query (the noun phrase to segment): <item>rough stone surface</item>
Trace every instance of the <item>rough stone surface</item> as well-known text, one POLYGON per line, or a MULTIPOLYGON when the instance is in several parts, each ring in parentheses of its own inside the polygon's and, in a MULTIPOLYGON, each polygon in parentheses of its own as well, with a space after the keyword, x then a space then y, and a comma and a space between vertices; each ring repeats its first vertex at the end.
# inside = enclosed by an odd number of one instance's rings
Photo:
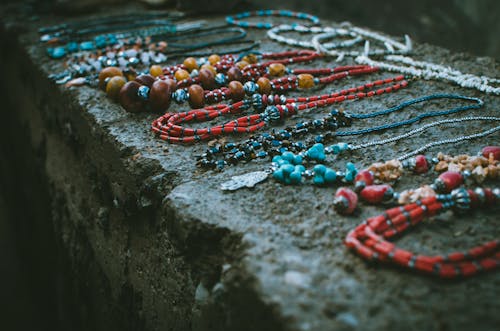
MULTIPOLYGON (((105 97, 104 93, 87 87, 66 89, 49 83, 47 75, 62 69, 61 64, 46 57, 43 46, 37 43, 36 28, 57 21, 47 16, 31 22, 23 12, 9 6, 2 14, 1 43, 2 89, 7 107, 2 125, 2 151, 17 146, 11 164, 2 162, 2 181, 15 197, 23 197, 41 212, 22 218, 16 226, 21 226, 39 242, 46 242, 26 254, 34 260, 53 253, 56 261, 49 264, 60 277, 59 285, 46 273, 52 288, 60 287, 54 301, 58 309, 57 324, 94 330, 389 330, 495 330, 500 323, 499 308, 500 274, 496 272, 461 281, 443 281, 377 264, 368 264, 344 248, 343 241, 346 233, 365 218, 378 212, 380 208, 365 206, 353 217, 338 216, 332 209, 333 189, 304 185, 296 188, 268 181, 255 188, 224 194, 218 186, 232 176, 266 167, 269 163, 261 161, 227 169, 223 172, 204 172, 196 168, 193 156, 202 153, 206 145, 186 146, 168 145, 152 136, 149 126, 154 114, 129 114, 105 97), (14 181, 7 172, 17 174, 14 181)), ((461 249, 499 235, 497 213, 483 211, 470 215, 445 215, 416 229, 397 241, 402 247, 429 253, 461 249)), ((485 108, 468 114, 497 115, 499 98, 440 82, 414 81, 408 89, 378 98, 342 104, 342 108, 355 112, 367 112, 395 105, 407 99, 434 93, 450 92, 480 97, 486 102, 485 108)), ((352 158, 358 166, 397 156, 430 141, 476 131, 484 127, 482 123, 429 130, 425 136, 353 154, 352 158)), ((465 72, 500 77, 498 64, 490 58, 477 58, 418 43, 414 54, 416 58, 447 64, 465 72)), ((454 102, 433 102, 365 123, 355 122, 353 129, 409 117, 423 111, 454 107, 454 102)), ((483 145, 500 145, 500 138, 497 134, 478 140, 439 148, 448 154, 477 153, 483 145)), ((369 77, 354 78, 326 87, 324 92, 392 75, 380 73, 369 77)), ((408 176, 397 185, 398 190, 430 181, 429 175, 408 176)), ((267 41, 260 32, 251 31, 250 37, 262 40, 262 50, 287 49, 267 41)), ((302 114, 289 122, 319 117, 323 111, 302 114)), ((382 138, 404 132, 407 127, 378 135, 382 138)), ((313 66, 336 66, 333 62, 323 61, 313 66)), ((356 138, 356 142, 372 140, 374 135, 356 138)), ((348 158, 338 158, 340 168, 348 158)), ((219 22, 223 17, 212 17, 210 21, 219 22)))

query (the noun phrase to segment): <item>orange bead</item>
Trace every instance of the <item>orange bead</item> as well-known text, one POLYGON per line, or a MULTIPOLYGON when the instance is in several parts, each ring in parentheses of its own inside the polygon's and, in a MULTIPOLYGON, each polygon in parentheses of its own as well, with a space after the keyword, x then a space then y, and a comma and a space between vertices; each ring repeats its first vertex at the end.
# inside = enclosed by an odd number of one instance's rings
POLYGON ((206 69, 211 71, 214 75, 217 74, 217 70, 211 65, 207 63, 205 63, 205 64, 201 66, 200 71, 203 69, 206 69))
POLYGON ((195 58, 193 57, 189 57, 185 59, 183 63, 189 71, 191 71, 198 68, 199 67, 195 58))
POLYGON ((228 87, 231 91, 231 97, 234 101, 238 101, 243 99, 245 95, 245 92, 242 84, 238 81, 231 81, 228 85, 228 87))
POLYGON ((240 61, 236 63, 236 65, 240 70, 244 68, 249 65, 249 63, 245 61, 240 61))
POLYGON ((159 112, 167 110, 170 104, 171 98, 171 92, 170 85, 165 81, 161 80, 157 80, 152 84, 149 96, 149 101, 151 110, 155 112, 159 112))
POLYGON ((174 76, 177 81, 180 81, 186 79, 190 77, 189 73, 185 70, 181 69, 179 69, 175 72, 174 76))
POLYGON ((283 64, 279 63, 274 63, 269 66, 269 74, 272 76, 279 77, 284 75, 286 71, 286 67, 283 64))
POLYGON ((263 94, 269 94, 271 91, 271 83, 269 79, 265 77, 261 77, 257 80, 257 84, 259 87, 259 92, 263 94))
POLYGON ((220 56, 216 54, 213 54, 208 57, 209 64, 214 65, 221 60, 220 56))
POLYGON ((310 74, 299 74, 297 78, 298 78, 298 84, 299 88, 303 88, 305 89, 313 87, 315 85, 314 82, 314 77, 310 74))
POLYGON ((101 89, 105 89, 107 82, 107 78, 113 77, 116 76, 123 76, 123 73, 119 68, 115 67, 106 67, 100 71, 98 78, 99 80, 99 86, 101 89))
POLYGON ((114 100, 117 100, 121 89, 124 84, 126 83, 126 79, 122 76, 114 76, 109 79, 106 85, 106 93, 108 97, 114 100))
POLYGON ((189 102, 190 106, 194 109, 202 108, 203 107, 205 102, 204 97, 204 90, 200 85, 194 84, 189 87, 188 91, 189 95, 189 102))
POLYGON ((159 65, 152 65, 149 71, 152 76, 157 77, 163 75, 163 70, 161 66, 159 65))
POLYGON ((148 87, 151 87, 153 83, 154 83, 156 79, 152 76, 148 74, 143 74, 136 77, 135 80, 137 82, 148 87))
POLYGON ((207 69, 200 69, 199 73, 199 77, 201 85, 206 89, 211 89, 215 88, 216 83, 215 82, 215 76, 213 72, 207 69))
POLYGON ((243 75, 240 69, 234 66, 227 71, 227 76, 229 81, 240 81, 243 79, 243 75))

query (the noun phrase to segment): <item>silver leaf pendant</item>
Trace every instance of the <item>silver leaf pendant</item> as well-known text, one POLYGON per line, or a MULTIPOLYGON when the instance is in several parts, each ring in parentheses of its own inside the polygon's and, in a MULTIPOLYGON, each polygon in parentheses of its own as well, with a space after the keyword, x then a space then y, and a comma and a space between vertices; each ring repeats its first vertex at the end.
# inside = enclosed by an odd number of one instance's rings
POLYGON ((223 190, 234 191, 245 187, 249 188, 253 187, 257 184, 267 179, 269 175, 269 173, 265 171, 256 171, 237 176, 233 176, 230 180, 223 183, 219 186, 223 190))

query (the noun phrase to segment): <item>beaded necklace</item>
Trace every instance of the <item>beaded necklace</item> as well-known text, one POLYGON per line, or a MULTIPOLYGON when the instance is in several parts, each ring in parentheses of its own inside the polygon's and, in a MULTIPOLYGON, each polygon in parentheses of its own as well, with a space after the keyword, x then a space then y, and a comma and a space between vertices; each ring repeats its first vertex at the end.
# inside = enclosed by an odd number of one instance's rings
MULTIPOLYGON (((364 114, 356 114, 334 110, 324 118, 306 122, 298 123, 296 125, 287 127, 279 131, 252 137, 239 143, 231 143, 210 148, 198 160, 198 165, 207 168, 216 168, 220 169, 224 166, 230 164, 236 164, 242 161, 247 162, 257 158, 262 158, 279 155, 286 151, 297 153, 303 158, 307 150, 317 143, 323 143, 335 139, 340 136, 357 135, 376 132, 411 124, 428 117, 442 116, 473 109, 480 109, 483 105, 482 100, 453 94, 436 94, 410 100, 393 107, 380 111, 364 114), (404 121, 395 122, 360 130, 348 131, 335 131, 338 127, 351 125, 353 119, 366 119, 389 114, 404 109, 409 106, 433 100, 445 99, 471 101, 475 104, 458 107, 444 111, 423 113, 404 121), (310 133, 320 133, 304 141, 292 141, 310 133), (223 155, 223 159, 216 158, 223 155)), ((326 154, 336 154, 365 147, 376 145, 378 141, 375 141, 356 146, 345 143, 339 143, 326 148, 326 154)), ((445 124, 446 120, 432 123, 411 131, 400 136, 385 140, 381 144, 399 140, 420 132, 429 127, 445 124)), ((320 155, 325 155, 324 148, 320 151, 320 155)))
POLYGON ((370 261, 378 261, 416 270, 423 273, 444 278, 468 277, 483 271, 490 271, 500 266, 500 240, 497 239, 472 248, 465 252, 455 252, 444 255, 429 256, 418 254, 399 248, 388 240, 419 224, 427 218, 432 217, 451 209, 462 212, 482 208, 492 208, 497 207, 500 200, 500 189, 478 188, 474 190, 459 188, 448 194, 437 195, 420 200, 414 203, 389 209, 382 214, 369 218, 347 234, 344 244, 363 258, 370 261))
POLYGON ((257 22, 251 22, 243 21, 243 19, 255 16, 259 17, 272 16, 285 17, 289 18, 293 18, 310 21, 313 25, 317 25, 320 21, 318 17, 306 13, 287 11, 289 10, 260 10, 254 11, 240 13, 233 16, 227 16, 225 21, 229 24, 236 25, 244 28, 248 28, 269 29, 275 25, 271 23, 257 22))
POLYGON ((500 87, 495 87, 490 84, 500 84, 500 79, 483 76, 478 76, 468 73, 463 73, 458 70, 445 66, 423 61, 418 61, 406 56, 394 55, 389 55, 384 58, 385 61, 390 61, 403 64, 397 65, 371 59, 365 55, 360 55, 355 59, 357 63, 360 63, 379 67, 393 72, 397 72, 410 75, 428 80, 436 80, 449 81, 466 88, 473 88, 486 93, 490 93, 500 95, 500 87))
POLYGON ((403 76, 399 76, 377 81, 349 89, 322 95, 306 97, 290 98, 283 96, 254 94, 251 100, 247 99, 228 105, 220 104, 190 111, 181 113, 167 113, 156 120, 152 124, 152 130, 164 140, 173 143, 190 143, 208 139, 227 133, 237 134, 253 132, 262 128, 269 123, 275 122, 295 114, 300 111, 311 110, 328 106, 348 100, 355 100, 396 91, 408 85, 403 76), (195 129, 182 127, 178 124, 194 121, 202 122, 248 109, 252 106, 256 109, 265 109, 262 113, 245 116, 229 122, 209 128, 195 129), (379 86, 393 83, 384 89, 379 86), (379 88, 375 90, 366 91, 373 88, 379 88))

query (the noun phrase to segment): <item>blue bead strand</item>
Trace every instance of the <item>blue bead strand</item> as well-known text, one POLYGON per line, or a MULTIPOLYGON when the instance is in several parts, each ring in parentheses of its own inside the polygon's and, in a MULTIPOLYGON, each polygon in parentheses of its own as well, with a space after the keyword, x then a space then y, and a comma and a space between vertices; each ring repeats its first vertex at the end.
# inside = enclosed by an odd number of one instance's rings
POLYGON ((243 21, 242 19, 253 17, 259 17, 274 16, 292 18, 310 21, 312 25, 316 25, 320 23, 319 17, 305 13, 288 11, 289 10, 259 10, 257 11, 245 12, 237 14, 233 16, 226 16, 226 22, 232 25, 236 25, 243 28, 248 28, 269 29, 273 28, 275 25, 271 23, 263 22, 253 22, 243 21))

